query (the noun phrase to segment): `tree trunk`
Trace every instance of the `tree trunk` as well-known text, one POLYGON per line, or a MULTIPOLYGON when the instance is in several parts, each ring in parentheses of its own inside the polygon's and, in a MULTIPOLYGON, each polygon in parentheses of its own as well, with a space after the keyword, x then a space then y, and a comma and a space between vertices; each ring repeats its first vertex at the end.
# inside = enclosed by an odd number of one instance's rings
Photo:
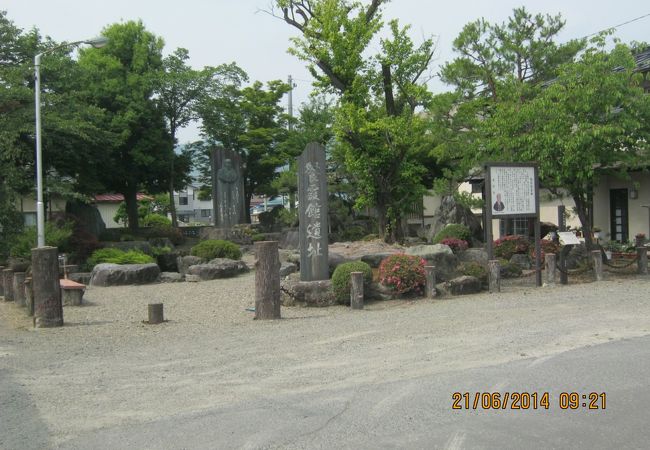
POLYGON ((138 211, 137 192, 135 191, 123 193, 125 201, 127 215, 128 221, 128 226, 131 231, 137 231, 139 227, 139 216, 138 211))
POLYGON ((42 247, 32 249, 32 281, 34 308, 34 326, 38 328, 45 327, 56 327, 63 326, 63 313, 60 288, 58 261, 58 251, 56 247, 42 247))
POLYGON ((381 239, 386 240, 387 234, 386 234, 388 222, 387 217, 387 212, 386 207, 384 203, 381 199, 377 199, 376 204, 376 209, 378 229, 378 234, 381 239))
POLYGON ((267 320, 270 319, 281 319, 281 314, 280 273, 279 275, 280 265, 278 246, 278 241, 266 241, 255 243, 255 252, 256 256, 255 269, 255 319, 267 320))
POLYGON ((578 195, 573 197, 576 206, 576 210, 583 229, 583 234, 585 241, 585 245, 588 250, 592 250, 594 246, 593 247, 592 234, 592 226, 589 215, 589 206, 586 200, 578 195))
POLYGON ((174 227, 178 227, 178 224, 175 204, 174 199, 174 155, 172 158, 170 172, 169 190, 170 210, 172 226, 174 227))

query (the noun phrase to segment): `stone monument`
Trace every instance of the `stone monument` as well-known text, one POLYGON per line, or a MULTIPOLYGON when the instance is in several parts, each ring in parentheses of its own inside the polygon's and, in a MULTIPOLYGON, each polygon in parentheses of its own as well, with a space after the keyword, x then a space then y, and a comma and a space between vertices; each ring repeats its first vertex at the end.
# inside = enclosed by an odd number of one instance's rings
POLYGON ((240 156, 235 152, 221 148, 216 148, 212 150, 211 160, 212 162, 212 186, 213 208, 213 224, 218 227, 229 228, 245 221, 244 181, 240 171, 241 161, 240 156))
POLYGON ((299 214, 300 221, 299 228, 300 256, 300 277, 302 281, 329 280, 328 253, 328 195, 326 170, 325 147, 317 143, 310 143, 298 159, 299 165, 298 176, 299 214))

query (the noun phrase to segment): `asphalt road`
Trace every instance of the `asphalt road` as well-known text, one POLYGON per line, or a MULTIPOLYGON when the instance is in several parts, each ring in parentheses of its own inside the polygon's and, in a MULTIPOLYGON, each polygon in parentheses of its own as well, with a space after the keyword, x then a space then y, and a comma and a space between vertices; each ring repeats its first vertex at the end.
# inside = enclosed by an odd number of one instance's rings
MULTIPOLYGON (((388 448, 431 449, 523 449, 527 448, 586 449, 646 449, 650 444, 649 408, 650 404, 650 336, 587 347, 549 357, 529 359, 477 369, 452 372, 388 383, 371 383, 360 388, 340 390, 324 389, 318 393, 272 396, 196 414, 174 416, 148 423, 110 428, 84 435, 65 443, 64 448, 98 449, 103 448, 335 448, 374 449, 388 448), (457 392, 526 392, 549 393, 549 408, 511 410, 452 410, 452 393, 457 392), (561 410, 559 403, 560 392, 606 393, 606 409, 561 410)), ((33 442, 44 443, 41 424, 26 423, 35 433, 33 442)), ((3 448, 27 448, 25 441, 14 441, 10 438, 3 443, 3 448)), ((0 383, 4 395, 16 382, 3 377, 0 383)), ((0 434, 8 427, 0 425, 0 434)))

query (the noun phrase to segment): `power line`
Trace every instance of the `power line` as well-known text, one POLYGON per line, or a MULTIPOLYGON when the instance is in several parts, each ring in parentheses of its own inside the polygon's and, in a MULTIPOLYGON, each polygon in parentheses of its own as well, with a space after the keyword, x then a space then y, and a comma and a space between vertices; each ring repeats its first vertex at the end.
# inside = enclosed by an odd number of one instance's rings
POLYGON ((606 28, 594 33, 585 36, 581 39, 589 38, 589 37, 597 35, 605 31, 613 29, 616 29, 625 25, 632 23, 650 16, 650 13, 643 15, 635 18, 614 26, 606 28))

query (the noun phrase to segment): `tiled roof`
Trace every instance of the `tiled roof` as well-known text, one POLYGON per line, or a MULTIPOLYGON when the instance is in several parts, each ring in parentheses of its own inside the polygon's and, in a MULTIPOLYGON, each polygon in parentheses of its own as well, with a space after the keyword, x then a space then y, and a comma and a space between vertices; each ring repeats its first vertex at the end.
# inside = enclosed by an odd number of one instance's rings
MULTIPOLYGON (((124 196, 121 194, 99 194, 95 196, 95 202, 114 203, 118 203, 124 201, 124 196)), ((151 200, 152 197, 142 193, 137 193, 137 201, 146 200, 151 200)))

